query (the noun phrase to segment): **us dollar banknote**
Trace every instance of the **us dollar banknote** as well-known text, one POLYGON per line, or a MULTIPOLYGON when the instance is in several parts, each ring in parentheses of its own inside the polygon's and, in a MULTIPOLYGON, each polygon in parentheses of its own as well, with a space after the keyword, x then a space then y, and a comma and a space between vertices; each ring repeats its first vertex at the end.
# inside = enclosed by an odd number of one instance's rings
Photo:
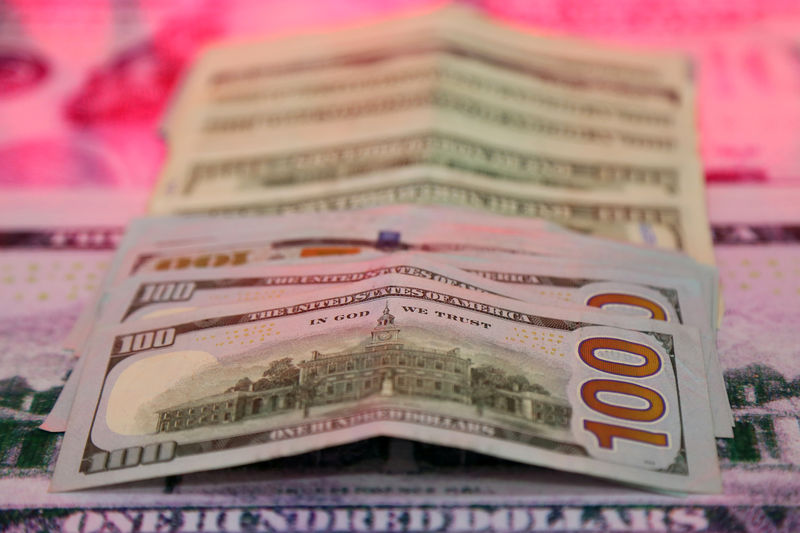
MULTIPOLYGON (((106 290, 132 276, 150 273, 243 267, 283 261, 348 261, 404 250, 429 253, 484 254, 503 254, 571 258, 576 261, 590 261, 597 266, 646 268, 652 274, 685 276, 701 282, 704 298, 716 302, 716 272, 679 254, 596 239, 565 231, 541 220, 492 215, 471 210, 439 206, 404 205, 350 210, 345 218, 336 212, 292 213, 278 216, 226 217, 149 217, 133 221, 120 246, 102 287, 106 290)), ((94 322, 94 313, 90 309, 83 323, 94 322)), ((717 306, 711 304, 712 322, 717 320, 717 306)))
POLYGON ((233 84, 229 86, 217 84, 207 97, 209 106, 245 103, 277 102, 302 96, 336 95, 343 94, 350 96, 386 88, 395 88, 410 84, 444 85, 462 88, 476 94, 512 104, 527 104, 544 112, 585 120, 603 120, 636 127, 648 127, 665 130, 675 125, 675 116, 664 109, 654 109, 628 102, 618 102, 607 98, 564 94, 510 70, 484 64, 458 54, 456 50, 439 47, 440 55, 434 54, 437 50, 431 47, 427 56, 398 60, 395 53, 392 59, 386 59, 383 63, 392 63, 393 69, 369 70, 355 72, 351 69, 332 73, 330 67, 312 78, 293 79, 289 80, 270 78, 268 83, 233 84))
POLYGON ((448 263, 485 278, 518 288, 513 297, 526 301, 549 297, 558 302, 589 306, 619 313, 627 313, 652 319, 693 325, 700 330, 706 365, 715 435, 731 439, 733 420, 716 346, 716 315, 712 311, 715 301, 714 297, 704 296, 700 280, 695 278, 658 275, 646 268, 638 271, 631 264, 626 267, 606 268, 561 260, 525 257, 513 261, 503 261, 503 257, 495 255, 476 261, 476 257, 453 257, 448 259, 448 263))
POLYGON ((598 189, 621 190, 637 187, 654 188, 664 196, 673 196, 678 193, 681 169, 670 165, 639 164, 581 160, 573 158, 555 157, 533 151, 504 146, 464 135, 433 131, 406 135, 335 144, 280 153, 261 153, 226 155, 210 158, 199 156, 190 163, 181 193, 187 196, 212 193, 227 193, 298 184, 334 182, 348 176, 391 170, 413 164, 440 165, 495 180, 530 183, 584 190, 598 189))
POLYGON ((212 272, 199 269, 152 273, 143 278, 133 278, 126 282, 131 290, 120 289, 125 298, 103 302, 102 318, 110 323, 141 319, 161 315, 171 308, 193 310, 197 308, 279 298, 303 288, 339 284, 348 284, 387 275, 427 279, 468 289, 527 300, 539 298, 568 305, 587 305, 627 312, 653 319, 680 323, 710 321, 707 304, 701 297, 700 285, 695 280, 663 277, 629 270, 590 269, 584 265, 572 264, 569 269, 566 262, 515 258, 513 263, 491 261, 488 257, 480 258, 450 255, 398 252, 367 261, 317 264, 266 265, 255 268, 226 269, 212 272))
MULTIPOLYGON (((524 223, 509 217, 494 217, 438 207, 393 206, 387 209, 354 211, 345 219, 330 214, 321 220, 298 214, 280 218, 256 217, 241 219, 183 219, 171 217, 139 220, 131 226, 110 269, 104 291, 108 291, 133 275, 150 281, 154 296, 148 304, 135 305, 127 301, 117 303, 126 309, 101 310, 96 303, 87 307, 64 345, 79 354, 92 328, 104 321, 116 324, 129 310, 137 316, 168 311, 163 308, 172 302, 178 311, 193 307, 188 302, 173 302, 194 281, 199 281, 205 290, 191 293, 206 303, 230 303, 230 298, 269 298, 281 295, 282 286, 300 278, 290 275, 289 270, 302 271, 303 267, 291 267, 267 281, 262 273, 247 273, 248 268, 271 265, 274 273, 278 264, 299 261, 317 263, 316 267, 304 269, 321 283, 323 279, 334 280, 337 273, 377 270, 364 265, 330 265, 331 260, 342 262, 406 250, 431 255, 451 253, 475 255, 484 254, 492 265, 518 263, 541 254, 573 255, 572 274, 575 279, 585 275, 586 261, 591 259, 593 272, 605 264, 607 272, 597 272, 610 280, 631 279, 631 275, 613 270, 621 265, 643 269, 638 280, 653 282, 655 277, 673 279, 680 274, 701 286, 704 301, 715 302, 716 279, 709 270, 678 256, 588 239, 560 231, 555 236, 547 226, 524 223), (248 238, 246 228, 263 228, 248 238), (327 227, 330 233, 320 233, 319 225, 327 227), (468 242, 457 237, 469 234, 468 242), (247 285, 254 279, 259 288, 247 285), (233 281, 231 277, 253 279, 233 281)), ((729 410, 719 389, 715 351, 707 329, 704 340, 716 433, 722 436, 729 434, 729 410)), ((63 431, 84 361, 80 358, 59 399, 42 427, 52 431, 63 431)), ((668 314, 674 320, 681 312, 678 308, 691 306, 689 322, 698 325, 716 322, 715 306, 711 304, 710 319, 697 321, 696 300, 691 305, 684 291, 683 304, 664 302, 662 309, 676 308, 668 314)), ((552 274, 555 269, 565 274, 565 264, 545 266, 542 257, 537 265, 519 266, 529 273, 552 274)), ((563 305, 564 284, 552 277, 555 301, 563 305)), ((628 298, 642 298, 642 290, 657 300, 662 297, 641 286, 628 298)), ((508 294, 503 286, 486 289, 501 294, 508 294)), ((541 300, 543 291, 540 285, 532 295, 541 300)), ((410 262, 419 266, 426 262, 418 257, 410 262)), ((345 275, 338 282, 356 279, 345 275)), ((459 265, 455 256, 446 259, 459 265)), ((673 284, 665 291, 674 294, 673 284)))
POLYGON ((590 312, 582 313, 542 307, 423 280, 387 284, 382 280, 319 293, 314 297, 280 301, 270 306, 240 305, 138 323, 97 333, 90 343, 86 367, 53 479, 53 490, 68 490, 250 462, 294 454, 377 435, 388 435, 465 448, 532 464, 541 464, 669 490, 716 491, 719 484, 701 350, 692 328, 590 312))
MULTIPOLYGON (((399 133, 419 135, 435 129, 449 128, 450 132, 484 131, 481 141, 490 151, 516 158, 530 146, 539 146, 539 157, 571 160, 588 165, 603 163, 614 166, 637 163, 641 166, 668 166, 676 173, 680 164, 673 152, 690 155, 694 145, 690 121, 680 118, 673 108, 668 114, 675 124, 667 129, 650 127, 650 121, 642 120, 646 127, 626 123, 618 127, 606 118, 599 120, 569 115, 565 121, 561 113, 544 112, 526 102, 539 102, 542 98, 497 99, 476 97, 472 86, 452 83, 449 79, 411 77, 411 82, 371 61, 369 75, 396 80, 397 86, 350 95, 347 100, 339 96, 312 97, 320 83, 325 88, 338 85, 330 76, 318 83, 312 82, 310 88, 296 82, 288 86, 284 79, 272 80, 263 90, 291 94, 286 101, 270 97, 267 105, 253 102, 207 108, 196 102, 192 104, 192 122, 181 126, 170 145, 170 161, 163 174, 162 194, 187 193, 186 181, 192 178, 196 164, 213 161, 220 164, 228 159, 277 158, 281 160, 300 150, 309 157, 317 150, 320 158, 330 158, 331 150, 341 150, 344 144, 374 148, 376 139, 392 139, 399 133), (309 94, 309 101, 304 103, 297 94, 309 94)), ((554 93, 551 98, 564 100, 558 109, 585 109, 582 99, 554 93)), ((509 75, 480 73, 489 80, 481 85, 502 84, 509 75)), ((499 92, 504 95, 526 95, 526 88, 513 86, 499 92)), ((681 169, 680 181, 696 180, 690 169, 681 169)), ((473 68, 457 79, 480 79, 473 68)), ((353 84, 354 73, 347 71, 341 75, 347 84, 353 84)), ((434 68, 442 62, 430 59, 426 68, 434 68)), ((375 167, 365 163, 363 172, 375 167)), ((252 92, 259 88, 240 88, 252 92)), ((359 171, 351 165, 350 172, 359 171)), ((565 185, 571 185, 565 175, 565 185)))
MULTIPOLYGON (((220 250, 207 250, 202 254, 184 252, 176 257, 153 256, 142 252, 133 260, 135 277, 121 284, 107 288, 121 291, 124 297, 115 297, 113 292, 107 292, 86 317, 94 327, 208 307, 248 301, 263 301, 283 296, 288 289, 295 293, 333 284, 345 284, 389 274, 424 278, 489 293, 556 304, 595 305, 599 308, 645 310, 657 319, 700 324, 700 316, 710 323, 711 317, 701 299, 696 297, 701 292, 699 281, 689 278, 682 280, 626 271, 592 269, 593 281, 581 277, 587 274, 586 264, 570 264, 574 277, 566 277, 565 264, 541 259, 536 262, 516 256, 503 257, 492 251, 492 260, 435 254, 440 245, 415 246, 425 252, 399 252, 384 248, 376 259, 364 262, 330 262, 330 250, 342 251, 321 239, 314 239, 315 243, 294 242, 303 249, 298 258, 324 250, 325 263, 279 265, 274 249, 262 254, 257 250, 237 250, 231 254, 220 250), (631 275, 644 283, 640 286, 614 284, 614 280, 631 282, 631 275), (484 270, 490 265, 496 268, 498 262, 506 265, 503 272, 484 270), (148 259, 155 270, 140 269, 148 259), (473 278, 465 270, 479 274, 480 278, 473 278), (557 269, 559 276, 547 275, 557 269), (571 297, 571 288, 579 291, 571 297), (616 301, 605 300, 616 295, 616 301), (534 285, 536 290, 523 290, 534 285), (498 284, 489 277, 504 282, 498 284), (664 285, 655 288, 652 283, 664 285)), ((76 368, 43 427, 52 431, 63 431, 80 369, 76 368)), ((350 239, 348 244, 367 247, 379 245, 350 239)))
POLYGON ((713 264, 710 235, 702 198, 687 204, 646 200, 636 195, 587 193, 496 183, 470 175, 440 168, 421 165, 352 180, 345 183, 336 182, 318 186, 313 185, 261 191, 247 191, 240 194, 180 199, 154 197, 150 208, 157 213, 200 213, 279 214, 301 212, 345 211, 354 209, 397 204, 444 205, 478 209, 490 213, 530 218, 543 218, 574 230, 595 236, 683 251, 701 262, 713 264))
POLYGON ((661 134, 638 132, 559 121, 510 107, 485 102, 455 91, 438 88, 431 90, 421 90, 414 92, 406 92, 334 104, 320 105, 316 107, 285 110, 248 111, 209 118, 201 129, 208 138, 205 142, 211 145, 219 143, 219 135, 247 135, 254 139, 261 138, 262 131, 307 125, 337 120, 352 120, 373 115, 391 115, 396 113, 412 111, 417 108, 429 108, 434 112, 447 112, 477 122, 505 128, 520 135, 537 136, 546 136, 614 149, 624 149, 652 151, 656 153, 677 150, 677 140, 661 134))
POLYGON ((730 408, 716 350, 713 318, 708 298, 703 298, 700 281, 687 277, 665 276, 629 268, 600 268, 582 263, 540 258, 502 256, 496 253, 484 258, 434 254, 420 254, 404 252, 360 263, 348 263, 259 267, 219 271, 219 277, 210 277, 199 268, 193 272, 177 271, 129 281, 131 289, 119 288, 126 297, 109 300, 96 315, 111 324, 205 307, 250 301, 266 301, 284 296, 289 290, 293 293, 336 284, 346 284, 387 275, 434 280, 442 283, 522 300, 560 306, 590 306, 610 312, 627 313, 656 320, 692 325, 700 330, 715 432, 720 437, 732 437, 730 408), (473 273, 482 279, 471 278, 473 273))
MULTIPOLYGON (((461 116, 477 122, 470 127, 459 123, 452 131, 484 130, 491 123, 499 127, 482 138, 493 138, 492 152, 505 148, 513 153, 532 145, 546 147, 550 158, 582 159, 576 155, 591 155, 612 165, 628 164, 644 154, 652 166, 676 164, 673 156, 661 156, 646 147, 672 150, 682 143, 691 150, 694 146, 684 124, 672 108, 658 116, 670 116, 670 128, 656 128, 644 117, 615 126, 605 113, 580 113, 586 109, 607 109, 596 101, 584 102, 579 93, 562 94, 550 88, 530 88, 513 69, 488 68, 461 53, 455 62, 448 56, 442 59, 435 55, 410 65, 393 54, 376 59, 371 51, 371 59, 364 68, 364 61, 351 59, 360 68, 345 70, 334 77, 335 58, 326 58, 327 63, 315 62, 325 77, 309 79, 307 74, 294 81, 284 79, 286 68, 257 70, 266 80, 244 84, 219 80, 206 105, 193 100, 191 116, 194 122, 182 125, 171 144, 171 161, 164 178, 170 182, 169 190, 187 188, 176 184, 189 179, 195 165, 201 160, 223 162, 226 158, 283 157, 300 149, 310 156, 315 148, 323 158, 347 139, 351 145, 373 145, 376 139, 396 137, 397 132, 412 127, 423 131, 447 126, 450 118, 461 116), (368 83, 366 92, 347 95, 346 100, 333 89, 352 86, 363 75, 383 81, 376 88, 368 83), (231 90, 253 95, 265 90, 270 98, 224 98, 226 85, 232 85, 231 90), (361 120, 381 113, 386 115, 382 121, 371 121, 367 137, 357 123, 347 128, 348 121, 361 120), (476 97, 481 87, 490 87, 501 99, 476 97), (410 68, 412 73, 444 70, 449 76, 402 75, 410 68), (409 110, 430 106, 430 112, 415 113, 413 120, 408 120, 409 110), (537 134, 562 140, 554 143, 537 141, 537 134), (631 148, 620 151, 613 149, 614 142, 631 148), (542 107, 542 103, 553 101, 561 105, 542 107), (214 105, 221 96, 226 105, 214 105), (300 147, 291 142, 302 138, 300 147), (647 153, 638 155, 639 148, 645 148, 647 153), (188 160, 180 155, 188 149, 188 160)), ((245 72, 229 72, 222 80, 237 80, 245 72)), ((631 106, 629 98, 613 107, 631 106)), ((419 54, 419 44, 411 48, 419 54)), ((597 164, 590 158, 585 164, 597 164)), ((638 116, 634 108, 629 113, 638 116)))
MULTIPOLYGON (((716 298, 716 271, 678 253, 598 239, 565 230, 541 220, 492 215, 474 210, 448 207, 403 204, 351 210, 344 216, 337 212, 295 213, 278 216, 212 217, 147 217, 133 221, 110 268, 106 288, 134 276, 170 272, 185 272, 239 268, 285 261, 324 262, 361 260, 371 256, 404 251, 479 256, 510 262, 540 260, 538 268, 559 269, 558 257, 572 265, 589 262, 597 268, 640 269, 652 275, 689 278, 701 284, 703 298, 712 303, 716 298), (557 263, 547 268, 542 262, 557 263)), ((714 322, 716 306, 709 304, 714 322)))
MULTIPOLYGON (((285 214, 275 217, 147 217, 134 220, 130 225, 110 266, 102 286, 101 293, 132 276, 152 272, 240 267, 284 261, 325 261, 361 259, 401 249, 431 250, 455 250, 465 244, 454 236, 469 230, 461 226, 461 222, 515 223, 514 219, 503 217, 490 220, 487 216, 476 217, 477 213, 444 208, 431 209, 420 206, 396 205, 370 209, 354 210, 344 217, 337 213, 285 214), (424 242, 428 229, 434 226, 452 233, 442 244, 424 242), (400 235, 404 238, 423 241, 410 244, 401 240, 400 235)), ((76 350, 96 319, 96 303, 87 307, 65 343, 65 348, 76 350)), ((516 248, 522 243, 532 243, 530 237, 536 232, 541 237, 557 228, 542 221, 530 221, 521 228, 525 237, 513 239, 505 244, 509 248, 516 248)), ((560 237, 558 247, 554 241, 541 250, 564 249, 565 240, 560 237)), ((495 238, 490 245, 468 246, 469 249, 497 250, 495 238)), ((485 243, 489 242, 491 236, 486 234, 485 243)))
MULTIPOLYGON (((701 175, 694 132, 693 95, 686 63, 676 57, 627 54, 565 41, 549 42, 490 25, 475 17, 458 15, 451 17, 424 17, 336 34, 303 36, 276 43, 223 46, 209 51, 198 63, 167 122, 171 149, 151 208, 160 214, 233 207, 289 210, 297 200, 316 203, 318 198, 345 195, 342 208, 364 205, 364 185, 398 183, 395 178, 409 165, 432 165, 453 169, 465 176, 461 194, 499 182, 516 194, 516 183, 531 183, 568 197, 575 189, 599 193, 596 198, 583 198, 599 205, 607 194, 626 192, 615 199, 618 205, 638 209, 659 205, 677 209, 705 221, 701 175)), ((539 188, 521 193, 522 197, 539 195, 539 188)), ((420 181, 407 174, 407 188, 420 181)), ((447 203, 446 199, 434 198, 423 201, 447 203)))
MULTIPOLYGON (((215 271, 218 277, 210 278, 204 269, 151 274, 145 278, 131 279, 103 295, 87 316, 93 324, 82 336, 89 336, 93 330, 111 325, 243 302, 266 302, 283 297, 288 293, 296 295, 316 292, 321 287, 352 284, 359 281, 389 276, 426 279, 467 289, 511 297, 513 289, 443 264, 431 263, 417 255, 404 256, 383 256, 368 262, 277 267, 237 268, 215 271)), ((79 358, 56 402, 41 427, 47 431, 62 432, 66 430, 69 415, 85 363, 85 356, 81 355, 84 342, 76 342, 75 355, 79 358)))
MULTIPOLYGON (((135 220, 128 229, 103 284, 103 291, 131 276, 151 272, 238 267, 278 261, 349 260, 403 250, 467 254, 496 253, 569 257, 607 265, 646 265, 652 273, 685 275, 701 282, 704 296, 716 302, 716 278, 713 271, 699 265, 682 255, 589 238, 562 230, 539 219, 522 219, 442 206, 390 205, 376 208, 351 210, 345 218, 336 212, 227 218, 211 217, 152 217, 135 220)), ((89 306, 64 346, 74 350, 81 343, 75 339, 95 321, 94 308, 89 306)), ((717 306, 712 305, 713 321, 716 321, 717 306)))
MULTIPOLYGON (((607 47, 592 46, 565 39, 541 38, 492 23, 455 8, 415 17, 403 18, 341 31, 293 36, 278 42, 221 44, 207 49, 197 62, 167 120, 167 132, 192 115, 190 109, 240 101, 244 97, 251 105, 263 90, 293 84, 296 90, 305 84, 306 90, 273 93, 271 100, 276 97, 295 101, 310 96, 334 96, 363 87, 372 91, 395 85, 408 78, 391 71, 393 65, 403 67, 435 57, 434 67, 464 68, 473 73, 485 71, 485 83, 469 82, 471 92, 508 96, 509 92, 495 90, 500 85, 530 85, 537 97, 529 100, 544 108, 548 107, 568 114, 576 112, 575 103, 600 102, 628 111, 640 110, 657 115, 669 109, 672 119, 675 111, 691 111, 685 89, 688 70, 684 59, 664 54, 639 54, 607 47), (322 92, 314 85, 322 78, 336 81, 322 92), (373 81, 364 86, 362 79, 373 81)), ((639 127, 646 120, 622 113, 639 127)), ((576 110, 588 118, 594 116, 584 108, 576 110)))

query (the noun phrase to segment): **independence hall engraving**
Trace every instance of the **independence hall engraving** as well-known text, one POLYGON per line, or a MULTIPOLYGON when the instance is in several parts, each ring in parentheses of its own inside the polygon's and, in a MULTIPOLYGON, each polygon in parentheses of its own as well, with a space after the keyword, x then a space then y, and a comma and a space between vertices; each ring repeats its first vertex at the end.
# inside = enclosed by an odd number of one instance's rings
POLYGON ((309 407, 355 401, 373 395, 391 396, 399 395, 457 402, 463 404, 475 404, 480 415, 484 408, 513 417, 560 428, 568 427, 572 408, 565 400, 551 397, 541 386, 530 384, 523 376, 505 376, 504 371, 491 367, 473 368, 471 360, 460 355, 458 347, 448 350, 433 350, 403 345, 399 336, 400 332, 387 306, 366 344, 356 349, 333 353, 312 352, 312 357, 296 366, 287 358, 273 362, 261 379, 254 382, 245 377, 223 393, 158 411, 157 432, 169 432, 228 423, 301 409, 307 417, 309 407))

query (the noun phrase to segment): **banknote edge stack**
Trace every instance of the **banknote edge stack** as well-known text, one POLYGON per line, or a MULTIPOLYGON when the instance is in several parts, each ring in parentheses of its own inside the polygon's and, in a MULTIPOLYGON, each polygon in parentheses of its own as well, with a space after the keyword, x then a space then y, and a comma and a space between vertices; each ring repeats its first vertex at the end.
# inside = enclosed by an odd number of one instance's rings
MULTIPOLYGON (((731 415, 716 354, 714 334, 719 312, 716 271, 679 254, 574 234, 531 217, 542 217, 594 235, 676 248, 707 264, 713 261, 693 124, 693 90, 682 59, 601 51, 585 44, 509 32, 459 7, 336 33, 321 33, 260 44, 225 45, 208 50, 189 74, 164 124, 170 155, 150 206, 156 216, 134 222, 122 243, 100 292, 65 344, 82 356, 44 429, 68 430, 52 485, 58 491, 239 464, 383 434, 452 445, 452 438, 401 428, 409 420, 374 419, 325 441, 315 437, 300 445, 250 444, 251 456, 221 450, 219 463, 182 451, 192 443, 133 437, 142 425, 107 422, 119 416, 141 417, 108 396, 127 382, 111 370, 139 352, 167 348, 176 341, 166 324, 214 322, 212 310, 237 318, 339 298, 332 289, 319 290, 327 299, 276 296, 272 283, 303 274, 306 279, 348 278, 340 294, 383 294, 384 314, 375 309, 352 311, 361 330, 392 326, 398 313, 391 301, 403 287, 438 294, 433 279, 465 302, 464 290, 485 296, 501 316, 557 317, 564 323, 629 328, 657 335, 678 334, 680 347, 692 346, 694 374, 686 375, 673 341, 660 340, 658 373, 672 360, 672 380, 685 379, 665 402, 629 383, 622 393, 607 379, 590 379, 579 388, 605 418, 639 416, 645 425, 625 429, 671 450, 673 461, 642 458, 633 445, 636 467, 610 461, 605 469, 581 460, 523 459, 525 452, 476 435, 457 445, 506 458, 591 473, 644 486, 681 491, 719 491, 713 436, 730 437, 731 415), (201 285, 224 291, 255 278, 259 289, 220 298, 224 304, 175 305, 199 295, 201 285), (618 119, 667 124, 662 133, 637 136, 624 128, 602 128, 615 112, 618 119), (518 99, 516 108, 490 101, 482 110, 465 87, 518 99), (680 411, 678 434, 646 430, 674 416, 680 411), (338 93, 354 86, 355 102, 377 95, 377 104, 360 109, 338 93), (694 422, 682 426, 689 415, 680 395, 713 404, 713 409, 693 405, 694 422), (640 317, 621 318, 623 307, 648 313, 680 334, 640 317), (557 137, 608 141, 607 147, 573 145, 557 137), (267 132, 225 137, 225 132, 261 124, 267 132), (627 142, 669 152, 656 158, 630 149, 627 142), (626 115, 620 103, 636 95, 646 102, 626 115), (360 117, 381 106, 403 111, 390 116, 360 117), (575 108, 602 119, 561 120, 575 108), (577 295, 555 287, 581 284, 596 292, 577 295), (514 133, 519 134, 543 149, 526 153, 514 133), (242 115, 240 101, 270 99, 242 115), (567 162, 564 155, 581 147, 590 157, 567 162), (492 156, 486 146, 474 148, 481 135, 492 135, 492 156), (593 209, 597 233, 591 221, 571 219, 593 209), (154 314, 139 311, 158 302, 168 306, 154 314), (626 98, 597 98, 606 91, 623 93, 626 98), (135 326, 139 319, 161 325, 156 329, 135 326), (510 178, 504 172, 515 165, 525 170, 510 178), (617 405, 609 397, 638 398, 617 405), (399 93, 385 80, 402 80, 399 93), (589 263, 603 276, 586 275, 589 263), (312 124, 333 115, 333 124, 312 124), (574 95, 589 87, 590 99, 574 95), (514 311, 531 304, 536 313, 514 311), (535 114, 536 105, 556 107, 535 114), (622 57, 624 68, 608 61, 622 57)), ((616 349, 617 356, 578 353, 580 360, 627 374, 656 360, 616 349)), ((536 403, 534 383, 506 379, 504 392, 530 420, 536 403)), ((306 417, 316 407, 312 398, 301 408, 302 382, 274 406, 291 404, 306 417)), ((592 434, 606 458, 614 440, 595 426, 592 434)), ((576 396, 563 393, 564 404, 542 402, 548 409, 573 408, 576 396)), ((383 374, 377 396, 402 387, 383 374)), ((463 403, 475 405, 477 396, 463 393, 463 403)), ((465 382, 455 386, 478 389, 477 382, 465 382)), ((391 402, 376 411, 386 418, 391 402)), ((471 322, 481 320, 435 310, 471 322)))

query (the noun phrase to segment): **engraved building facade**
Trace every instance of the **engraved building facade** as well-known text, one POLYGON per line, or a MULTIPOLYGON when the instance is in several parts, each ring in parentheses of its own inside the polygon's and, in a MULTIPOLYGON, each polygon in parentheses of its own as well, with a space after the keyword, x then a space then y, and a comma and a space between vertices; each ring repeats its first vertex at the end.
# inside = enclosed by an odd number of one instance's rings
MULTIPOLYGON (((448 350, 427 349, 405 345, 400 338, 400 330, 387 306, 367 341, 356 349, 330 353, 312 352, 311 359, 299 363, 296 383, 279 387, 262 387, 246 378, 224 393, 171 407, 158 412, 157 432, 168 432, 229 423, 258 416, 268 416, 293 409, 355 401, 373 395, 390 396, 401 395, 449 401, 465 404, 473 404, 472 361, 460 355, 458 347, 448 350)), ((512 386, 496 389, 486 407, 513 417, 556 427, 568 427, 571 410, 568 401, 512 386)))

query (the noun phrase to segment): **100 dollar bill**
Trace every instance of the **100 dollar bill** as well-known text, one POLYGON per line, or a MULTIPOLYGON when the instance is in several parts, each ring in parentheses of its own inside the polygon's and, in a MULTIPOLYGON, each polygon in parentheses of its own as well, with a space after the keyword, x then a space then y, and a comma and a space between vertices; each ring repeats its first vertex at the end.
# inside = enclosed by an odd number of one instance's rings
POLYGON ((575 159, 548 155, 446 132, 423 131, 406 135, 340 143, 277 153, 253 152, 208 157, 201 154, 187 162, 186 177, 182 182, 181 195, 192 196, 214 193, 227 193, 306 183, 322 183, 340 180, 345 176, 385 171, 413 164, 433 164, 468 172, 495 180, 529 183, 587 190, 623 190, 630 187, 648 188, 656 195, 674 195, 681 184, 681 168, 674 165, 575 159))
MULTIPOLYGON (((116 287, 94 304, 95 309, 88 314, 93 324, 92 329, 134 321, 184 313, 203 308, 249 302, 265 302, 283 297, 290 291, 294 295, 316 292, 320 287, 347 284, 389 275, 426 279, 481 292, 489 292, 510 297, 513 289, 441 264, 432 265, 418 256, 398 257, 383 256, 370 262, 279 267, 238 268, 224 272, 225 277, 209 278, 206 271, 151 273, 146 280, 132 279, 116 287)), ((78 359, 56 402, 40 428, 59 433, 65 430, 86 359, 78 350, 78 359)), ((91 334, 91 329, 86 329, 85 334, 91 334)))
MULTIPOLYGON (((104 291, 133 275, 142 275, 149 272, 183 271, 237 267, 293 260, 314 261, 351 260, 402 250, 467 254, 496 253, 559 255, 610 266, 645 265, 654 273, 672 275, 676 273, 701 280, 704 296, 716 302, 716 280, 714 276, 683 256, 583 237, 545 224, 541 220, 499 216, 443 206, 389 205, 377 208, 353 210, 345 218, 336 212, 300 214, 295 213, 272 217, 222 218, 216 217, 153 217, 134 221, 121 244, 104 282, 104 291)), ((93 305, 84 314, 65 345, 71 349, 78 349, 83 334, 94 320, 95 313, 93 305)), ((716 306, 711 305, 712 321, 716 321, 716 306)), ((653 228, 642 225, 649 233, 653 228)))
POLYGON ((523 217, 540 217, 584 233, 629 242, 655 245, 663 248, 683 251, 702 262, 713 264, 713 254, 704 208, 698 209, 672 202, 644 202, 640 199, 611 194, 585 194, 491 183, 476 177, 434 167, 415 166, 373 177, 367 177, 342 183, 329 184, 324 187, 307 186, 258 192, 251 191, 215 198, 174 199, 159 197, 153 199, 151 210, 162 213, 223 213, 276 214, 300 212, 341 211, 394 204, 438 204, 479 209, 490 213, 523 217))
POLYGON ((614 313, 625 313, 661 321, 692 325, 700 329, 715 433, 719 437, 732 437, 730 408, 715 345, 714 329, 707 299, 702 298, 700 282, 694 279, 672 277, 637 271, 628 264, 628 269, 592 267, 575 262, 525 257, 511 257, 495 254, 485 258, 432 254, 427 257, 405 253, 397 253, 366 262, 283 266, 272 265, 265 269, 235 269, 218 278, 209 277, 200 270, 148 276, 146 280, 132 280, 127 289, 120 287, 120 297, 109 302, 99 314, 114 323, 178 312, 190 311, 200 307, 279 298, 289 291, 296 292, 337 284, 345 284, 387 275, 425 279, 531 302, 562 306, 588 306, 614 313), (470 274, 477 274, 481 279, 472 278, 470 274), (451 265, 463 270, 451 270, 451 265))
POLYGON ((53 481, 53 490, 67 490, 238 464, 298 453, 382 434, 459 447, 533 464, 539 464, 671 490, 716 491, 719 485, 702 357, 696 336, 689 329, 653 322, 530 306, 516 301, 419 280, 414 283, 372 284, 321 293, 313 300, 283 301, 264 309, 252 305, 216 309, 99 332, 90 343, 87 362, 53 481))

